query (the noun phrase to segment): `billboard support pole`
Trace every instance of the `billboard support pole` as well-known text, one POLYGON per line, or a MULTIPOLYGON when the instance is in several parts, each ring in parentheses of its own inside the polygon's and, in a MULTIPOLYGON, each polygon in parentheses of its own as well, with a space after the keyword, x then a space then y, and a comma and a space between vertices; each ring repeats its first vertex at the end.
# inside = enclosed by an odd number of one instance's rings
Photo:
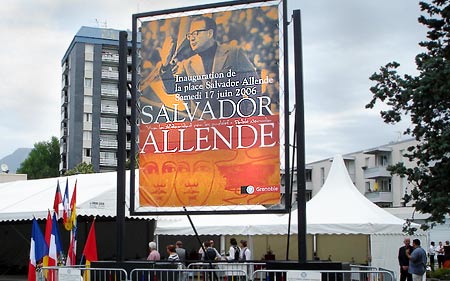
POLYGON ((305 171, 305 143, 304 134, 305 130, 304 119, 304 112, 303 69, 301 26, 300 10, 293 10, 294 34, 294 46, 295 84, 295 96, 296 102, 295 119, 297 146, 297 189, 298 223, 298 257, 300 263, 306 263, 306 228, 307 224, 306 219, 306 194, 305 171))
POLYGON ((126 107, 127 85, 127 32, 122 30, 119 34, 119 74, 118 97, 118 133, 117 137, 118 141, 117 160, 117 215, 116 213, 117 220, 116 224, 117 228, 116 243, 117 247, 116 252, 117 262, 122 262, 124 259, 123 248, 125 218, 125 199, 126 177, 126 169, 125 165, 126 161, 126 107))

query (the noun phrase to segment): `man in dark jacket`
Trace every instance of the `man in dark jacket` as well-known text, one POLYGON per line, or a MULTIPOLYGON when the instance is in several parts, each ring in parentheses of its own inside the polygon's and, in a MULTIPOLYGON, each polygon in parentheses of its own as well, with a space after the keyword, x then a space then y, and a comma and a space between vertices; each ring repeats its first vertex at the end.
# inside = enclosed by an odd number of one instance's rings
POLYGON ((403 246, 399 248, 398 257, 398 259, 400 267, 400 281, 412 281, 412 276, 413 275, 408 272, 409 263, 409 259, 407 255, 406 256, 406 251, 409 250, 409 253, 412 253, 413 249, 411 245, 410 244, 410 238, 405 238, 403 242, 404 244, 403 246))

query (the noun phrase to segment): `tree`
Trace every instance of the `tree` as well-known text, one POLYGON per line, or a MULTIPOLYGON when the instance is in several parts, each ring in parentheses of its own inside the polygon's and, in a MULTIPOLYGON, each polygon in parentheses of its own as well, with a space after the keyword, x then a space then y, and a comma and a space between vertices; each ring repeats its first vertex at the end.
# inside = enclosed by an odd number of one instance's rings
MULTIPOLYGON (((421 47, 426 48, 424 52, 417 55, 415 60, 418 72, 418 76, 405 75, 401 76, 397 73, 397 69, 400 65, 396 62, 392 62, 381 68, 379 72, 369 78, 377 84, 370 89, 373 94, 372 100, 365 108, 373 108, 377 100, 387 105, 389 109, 379 112, 386 123, 394 124, 399 122, 406 116, 410 116, 413 127, 406 130, 403 134, 413 136, 419 143, 409 148, 404 156, 418 164, 413 168, 406 168, 402 162, 389 167, 390 172, 406 178, 413 187, 410 194, 403 200, 414 199, 413 205, 416 211, 429 214, 427 222, 432 224, 445 222, 445 217, 450 211, 450 89, 450 49, 449 45, 450 35, 450 5, 448 0, 434 0, 430 3, 420 2, 421 11, 425 11, 428 16, 420 16, 418 21, 429 29, 427 33, 427 40, 419 43, 421 47)), ((421 227, 427 228, 428 224, 421 227)))
POLYGON ((60 147, 58 139, 56 137, 52 137, 50 141, 46 142, 46 141, 35 143, 33 148, 26 159, 21 163, 20 167, 17 171, 17 173, 27 174, 29 179, 38 179, 54 177, 59 177, 60 151, 60 147))
POLYGON ((92 164, 88 164, 84 162, 83 162, 79 164, 74 168, 69 170, 64 173, 64 176, 69 176, 79 174, 85 174, 94 173, 93 165, 92 164))

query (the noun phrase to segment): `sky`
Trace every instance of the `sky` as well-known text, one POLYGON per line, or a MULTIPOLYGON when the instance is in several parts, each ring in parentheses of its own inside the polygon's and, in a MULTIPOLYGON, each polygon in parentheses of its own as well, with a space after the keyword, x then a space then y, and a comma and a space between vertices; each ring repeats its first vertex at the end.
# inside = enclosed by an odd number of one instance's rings
MULTIPOLYGON (((416 21, 421 14, 417 0, 383 0, 371 1, 349 0, 288 0, 288 17, 298 8, 301 12, 303 55, 305 138, 306 163, 374 147, 410 138, 401 134, 410 124, 406 121, 394 126, 384 123, 379 114, 381 105, 372 110, 364 108, 371 99, 370 87, 375 84, 368 78, 383 65, 392 61, 400 62, 400 73, 417 74, 414 62, 415 55, 423 51, 417 43, 426 39, 426 29, 416 21)), ((145 0, 98 0, 94 1, 82 0, 61 1, 57 0, 3 0, 0 6, 0 35, 2 39, 0 46, 0 159, 23 147, 32 148, 35 143, 50 140, 52 136, 60 137, 60 126, 61 60, 74 36, 82 26, 105 27, 123 30, 131 30, 133 14, 223 1, 201 0, 194 1, 168 0, 163 1, 145 0)), ((292 23, 288 31, 292 37, 292 23)), ((289 56, 293 58, 292 47, 289 56)))

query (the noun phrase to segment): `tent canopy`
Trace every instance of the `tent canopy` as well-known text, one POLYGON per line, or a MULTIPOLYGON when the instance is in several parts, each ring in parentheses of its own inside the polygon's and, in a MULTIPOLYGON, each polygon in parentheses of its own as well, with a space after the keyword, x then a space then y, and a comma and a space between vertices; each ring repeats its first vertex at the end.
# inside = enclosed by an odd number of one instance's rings
MULTIPOLYGON (((0 221, 30 220, 34 217, 38 219, 43 219, 47 217, 47 212, 52 209, 56 191, 57 182, 59 182, 62 197, 64 194, 67 180, 68 182, 69 195, 71 198, 76 181, 77 183, 77 192, 76 197, 77 215, 116 217, 117 179, 116 172, 110 172, 98 174, 82 174, 66 177, 19 181, 8 182, 0 184, 0 221)), ((129 203, 128 187, 127 189, 126 202, 129 203)), ((60 212, 62 207, 60 204, 60 212)))
MULTIPOLYGON (((362 194, 358 190, 353 183, 345 166, 342 156, 338 155, 334 157, 332 165, 326 180, 322 188, 311 200, 307 202, 307 217, 308 233, 315 234, 402 234, 402 229, 405 221, 389 213, 370 201, 362 194)), ((295 212, 292 220, 297 221, 295 212)))
MULTIPOLYGON (((374 204, 358 191, 351 180, 341 155, 334 158, 330 171, 322 188, 307 204, 306 209, 308 234, 402 234, 404 220, 396 217, 374 204)), ((280 234, 288 234, 289 213, 282 216, 273 214, 265 215, 252 214, 246 215, 190 216, 199 234, 232 235, 238 234, 251 235, 280 234)), ((163 219, 158 220, 155 234, 162 235, 195 235, 187 218, 179 216, 174 219, 167 221, 163 219)), ((297 223, 298 219, 298 210, 291 212, 291 229, 290 233, 294 234, 298 233, 297 223)))

